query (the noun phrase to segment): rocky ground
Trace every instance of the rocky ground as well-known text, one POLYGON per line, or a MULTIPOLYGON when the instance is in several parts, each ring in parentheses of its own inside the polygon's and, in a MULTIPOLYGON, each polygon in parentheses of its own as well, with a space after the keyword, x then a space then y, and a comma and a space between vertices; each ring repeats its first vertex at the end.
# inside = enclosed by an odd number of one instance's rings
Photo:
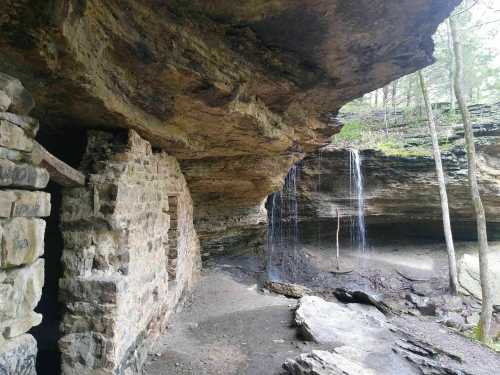
MULTIPOLYGON (((362 374, 464 374, 493 375, 500 366, 500 356, 472 341, 461 332, 475 322, 479 305, 470 296, 459 299, 444 297, 446 282, 446 255, 441 245, 431 243, 418 246, 400 243, 375 247, 369 258, 342 254, 341 265, 346 274, 331 274, 335 264, 330 246, 308 245, 303 248, 309 267, 305 267, 302 276, 310 295, 298 300, 271 293, 262 286, 262 269, 255 258, 220 258, 208 265, 194 294, 186 300, 183 313, 174 317, 168 330, 154 349, 144 370, 146 375, 173 374, 362 374), (356 303, 345 304, 338 302, 354 290, 368 291, 376 300, 384 301, 378 306, 386 315, 373 306, 356 303), (340 287, 348 292, 343 295, 338 293, 340 287)), ((473 252, 473 246, 464 243, 457 246, 459 254, 473 252)), ((493 244, 493 250, 500 250, 499 244, 493 244)))

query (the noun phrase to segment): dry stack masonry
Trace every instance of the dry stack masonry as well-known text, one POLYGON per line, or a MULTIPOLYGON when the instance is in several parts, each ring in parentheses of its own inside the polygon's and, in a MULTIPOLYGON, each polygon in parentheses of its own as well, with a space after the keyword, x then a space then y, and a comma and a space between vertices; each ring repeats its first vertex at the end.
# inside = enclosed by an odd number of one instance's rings
MULTIPOLYGON (((8 83, 17 90, 0 90, 0 245, 0 375, 36 374, 37 342, 28 332, 31 328, 41 323, 43 317, 34 311, 41 297, 44 283, 44 253, 45 217, 59 214, 64 245, 62 260, 64 275, 59 281, 59 298, 64 308, 60 331, 61 370, 63 374, 135 374, 141 367, 151 343, 165 327, 168 318, 184 294, 195 283, 201 264, 198 238, 193 223, 193 204, 186 182, 176 159, 163 152, 154 152, 150 144, 132 130, 113 134, 101 131, 89 132, 86 151, 81 164, 81 172, 74 170, 45 151, 34 139, 38 129, 38 121, 26 116, 11 103, 22 94, 28 104, 32 102, 19 81, 9 77, 8 83), (64 187, 61 212, 51 212, 50 195, 44 191, 50 179, 64 187), (40 148, 49 156, 40 158, 40 148), (5 112, 14 108, 18 113, 5 112)), ((8 76, 2 75, 5 84, 8 76)))

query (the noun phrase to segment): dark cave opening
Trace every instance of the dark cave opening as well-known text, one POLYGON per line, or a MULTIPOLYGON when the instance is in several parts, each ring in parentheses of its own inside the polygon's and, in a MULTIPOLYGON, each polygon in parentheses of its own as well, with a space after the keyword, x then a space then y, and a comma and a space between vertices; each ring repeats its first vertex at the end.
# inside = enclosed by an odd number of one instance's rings
MULTIPOLYGON (((63 307, 59 300, 59 280, 63 274, 63 269, 61 261, 64 245, 60 224, 61 205, 64 187, 51 180, 45 190, 51 195, 51 215, 46 218, 45 247, 44 253, 45 267, 45 279, 41 299, 35 311, 43 315, 42 323, 30 331, 37 341, 38 349, 36 367, 38 375, 57 375, 61 373, 61 355, 58 344, 63 307)), ((86 131, 80 128, 73 127, 68 137, 68 130, 50 128, 42 125, 36 140, 51 153, 58 158, 74 168, 78 168, 86 147, 86 131)))
POLYGON ((62 195, 62 187, 51 181, 45 190, 51 194, 51 213, 50 217, 46 218, 45 251, 44 255, 45 265, 45 279, 41 299, 35 311, 43 315, 42 324, 31 329, 31 334, 37 339, 38 351, 36 365, 38 374, 56 375, 60 374, 60 353, 58 347, 58 341, 60 337, 59 327, 61 320, 62 307, 58 300, 58 283, 63 271, 61 261, 63 246, 63 238, 59 227, 60 211, 62 195))

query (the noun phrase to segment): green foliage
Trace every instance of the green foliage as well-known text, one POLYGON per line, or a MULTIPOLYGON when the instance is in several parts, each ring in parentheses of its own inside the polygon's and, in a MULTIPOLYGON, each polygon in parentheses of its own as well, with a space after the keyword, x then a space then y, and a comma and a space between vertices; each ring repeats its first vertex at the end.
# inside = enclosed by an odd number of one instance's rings
POLYGON ((404 147, 404 144, 397 142, 393 140, 388 141, 379 143, 374 147, 383 153, 388 156, 403 157, 407 158, 412 157, 428 157, 432 156, 430 149, 422 147, 404 147))
POLYGON ((336 136, 335 140, 341 142, 357 143, 363 141, 363 136, 367 126, 358 120, 354 120, 350 121, 344 123, 341 133, 336 136))
MULTIPOLYGON (((474 327, 474 328, 467 332, 466 331, 466 336, 467 336, 475 341, 477 341, 483 344, 480 339, 482 335, 481 334, 481 327, 479 323, 474 327)), ((498 341, 492 341, 484 345, 497 352, 500 352, 500 342, 498 341)))

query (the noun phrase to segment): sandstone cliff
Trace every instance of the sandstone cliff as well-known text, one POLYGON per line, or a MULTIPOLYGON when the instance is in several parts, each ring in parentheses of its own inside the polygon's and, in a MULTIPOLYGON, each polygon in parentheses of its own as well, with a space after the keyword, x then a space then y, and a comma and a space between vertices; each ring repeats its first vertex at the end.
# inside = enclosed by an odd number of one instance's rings
POLYGON ((134 129, 156 147, 160 147, 178 159, 185 174, 196 205, 195 219, 205 252, 224 251, 238 243, 248 247, 260 244, 265 214, 262 202, 270 192, 278 189, 286 172, 294 161, 325 143, 339 128, 334 119, 339 108, 350 100, 431 63, 433 48, 431 37, 439 24, 460 0, 365 0, 353 2, 340 0, 245 1, 213 0, 208 1, 112 0, 5 0, 0 20, 0 70, 21 79, 37 100, 36 115, 44 125, 58 129, 60 137, 71 138, 75 127, 110 128, 124 127, 134 129))
MULTIPOLYGON (((400 140, 397 145, 386 140, 384 144, 359 145, 363 163, 365 194, 365 215, 372 236, 388 232, 393 236, 401 235, 442 236, 441 211, 438 188, 426 121, 413 125, 393 126, 384 138, 389 139, 396 134, 400 140)), ((304 223, 305 236, 317 236, 316 225, 322 223, 323 237, 331 236, 336 227, 336 209, 339 208, 342 217, 356 215, 355 197, 350 197, 349 176, 349 151, 331 145, 304 159, 301 180, 301 219, 304 223)), ((479 161, 479 179, 482 197, 490 230, 490 238, 498 238, 500 234, 500 175, 498 171, 500 167, 500 113, 498 104, 493 106, 471 106, 479 161)), ((448 192, 451 218, 456 237, 468 239, 474 237, 475 229, 467 173, 467 160, 463 143, 463 128, 461 124, 450 124, 444 119, 440 122, 439 133, 448 192)), ((368 119, 367 128, 377 128, 377 118, 368 119)))

